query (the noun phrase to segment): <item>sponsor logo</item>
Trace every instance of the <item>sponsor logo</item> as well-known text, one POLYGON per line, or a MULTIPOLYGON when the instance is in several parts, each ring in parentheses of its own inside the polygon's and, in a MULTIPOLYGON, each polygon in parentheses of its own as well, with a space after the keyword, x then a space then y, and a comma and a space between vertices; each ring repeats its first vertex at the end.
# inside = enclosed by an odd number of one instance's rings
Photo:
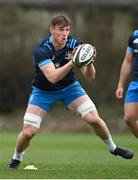
POLYGON ((53 62, 55 59, 55 55, 53 55, 52 60, 53 62))
POLYGON ((134 44, 138 43, 138 38, 136 38, 133 42, 134 44))
POLYGON ((85 51, 81 57, 81 60, 84 61, 84 60, 90 52, 91 51, 91 47, 89 45, 86 50, 84 48, 85 51))
POLYGON ((65 60, 70 60, 72 56, 72 52, 71 51, 67 51, 65 55, 65 60))
POLYGON ((60 64, 58 63, 56 63, 54 64, 56 68, 60 67, 60 64))
POLYGON ((138 49, 134 49, 134 53, 138 53, 138 49))

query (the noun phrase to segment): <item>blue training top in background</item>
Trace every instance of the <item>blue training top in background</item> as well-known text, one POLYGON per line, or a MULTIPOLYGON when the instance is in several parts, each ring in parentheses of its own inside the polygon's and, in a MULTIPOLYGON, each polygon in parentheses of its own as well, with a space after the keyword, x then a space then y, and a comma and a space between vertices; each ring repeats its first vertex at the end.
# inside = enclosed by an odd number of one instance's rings
POLYGON ((130 52, 133 52, 134 56, 133 61, 134 59, 134 67, 133 76, 133 80, 138 80, 138 30, 134 31, 130 36, 129 39, 128 46, 127 50, 130 52))

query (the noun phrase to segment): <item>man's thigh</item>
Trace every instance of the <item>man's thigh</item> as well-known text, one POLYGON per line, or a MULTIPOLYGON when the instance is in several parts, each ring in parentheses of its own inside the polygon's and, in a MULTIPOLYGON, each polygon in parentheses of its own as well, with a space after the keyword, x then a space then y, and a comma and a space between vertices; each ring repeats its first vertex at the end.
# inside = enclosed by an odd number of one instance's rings
POLYGON ((83 96, 82 96, 76 99, 68 105, 68 109, 73 112, 75 113, 76 112, 78 107, 83 103, 88 100, 92 100, 86 95, 85 95, 83 96))
POLYGON ((88 95, 83 95, 85 96, 82 96, 78 98, 71 103, 69 104, 68 109, 74 113, 78 113, 76 114, 81 116, 79 117, 83 117, 82 118, 87 114, 90 112, 94 111, 97 112, 95 105, 89 97, 88 95))
POLYGON ((62 93, 61 100, 67 108, 73 101, 74 101, 82 96, 86 95, 86 93, 84 89, 82 87, 79 82, 76 82, 74 83, 70 86, 69 86, 60 92, 62 93))
POLYGON ((59 100, 60 98, 60 94, 56 92, 49 92, 38 89, 40 88, 33 87, 32 93, 31 94, 29 98, 28 105, 34 105, 34 106, 31 107, 31 106, 29 106, 29 110, 31 110, 32 112, 32 108, 33 107, 33 111, 40 112, 44 112, 42 110, 43 108, 43 110, 48 112, 55 102, 59 100))
POLYGON ((26 113, 31 113, 39 116, 39 118, 40 116, 42 120, 44 117, 47 113, 48 112, 43 109, 35 105, 28 104, 28 106, 26 110, 26 113))
POLYGON ((126 93, 125 99, 125 103, 138 103, 138 81, 132 81, 129 85, 129 86, 126 93))
POLYGON ((124 108, 124 112, 126 117, 132 117, 130 118, 135 120, 136 118, 138 121, 138 103, 125 103, 124 108))
POLYGON ((24 129, 26 126, 26 128, 30 127, 28 128, 32 128, 36 130, 40 128, 42 120, 44 119, 44 117, 47 113, 45 110, 37 106, 29 104, 26 111, 23 120, 24 118, 24 129))

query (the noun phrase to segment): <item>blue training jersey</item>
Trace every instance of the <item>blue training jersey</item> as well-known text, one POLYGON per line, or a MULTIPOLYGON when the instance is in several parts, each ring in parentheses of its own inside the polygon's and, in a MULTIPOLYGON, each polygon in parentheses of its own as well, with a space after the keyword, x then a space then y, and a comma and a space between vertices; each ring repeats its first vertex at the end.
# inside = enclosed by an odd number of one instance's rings
POLYGON ((68 38, 66 45, 63 49, 56 51, 52 43, 52 36, 48 36, 47 38, 44 38, 38 41, 34 49, 33 54, 33 62, 35 69, 35 77, 33 80, 32 85, 42 90, 49 91, 53 91, 60 90, 75 82, 76 80, 75 74, 73 69, 61 80, 55 84, 53 84, 45 77, 43 73, 40 69, 43 65, 53 62, 55 66, 55 68, 58 68, 63 66, 67 63, 69 62, 72 50, 81 43, 81 41, 70 36, 68 38))
POLYGON ((136 30, 130 35, 129 39, 128 46, 127 50, 130 52, 132 52, 134 56, 133 61, 134 59, 134 67, 133 76, 133 80, 138 80, 138 30, 136 30))

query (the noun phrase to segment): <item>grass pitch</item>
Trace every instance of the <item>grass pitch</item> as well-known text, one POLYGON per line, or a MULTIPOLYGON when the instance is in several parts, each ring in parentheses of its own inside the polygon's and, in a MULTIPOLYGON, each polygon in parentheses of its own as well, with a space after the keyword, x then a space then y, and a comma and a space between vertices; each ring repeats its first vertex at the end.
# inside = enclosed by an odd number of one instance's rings
POLYGON ((138 145, 137 140, 131 134, 127 135, 114 135, 113 137, 115 141, 118 145, 126 147, 134 150, 135 154, 134 158, 131 160, 125 160, 120 157, 116 157, 110 154, 107 150, 106 146, 98 137, 93 134, 54 134, 40 133, 32 140, 31 144, 27 150, 22 163, 18 171, 11 171, 7 170, 6 167, 10 160, 12 154, 14 150, 15 142, 17 136, 17 132, 0 132, 0 178, 3 179, 138 179, 138 145), (39 170, 24 170, 24 167, 29 164, 34 164, 39 170))

